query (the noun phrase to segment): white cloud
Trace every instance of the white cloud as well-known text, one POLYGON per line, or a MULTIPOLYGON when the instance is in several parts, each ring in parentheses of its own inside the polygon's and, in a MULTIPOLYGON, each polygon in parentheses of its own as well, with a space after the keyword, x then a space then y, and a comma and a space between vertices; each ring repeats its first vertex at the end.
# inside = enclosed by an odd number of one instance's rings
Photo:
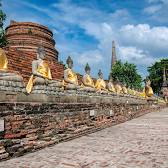
POLYGON ((148 20, 151 20, 155 22, 156 23, 168 23, 167 17, 168 15, 168 0, 148 0, 149 6, 144 9, 144 12, 149 15, 148 20))
POLYGON ((138 49, 135 47, 121 47, 123 46, 119 47, 119 53, 121 57, 122 60, 125 61, 126 61, 137 64, 138 65, 142 65, 142 64, 147 66, 155 62, 156 60, 157 59, 153 58, 144 51, 140 49, 138 49))
POLYGON ((92 51, 87 51, 83 53, 79 56, 77 60, 80 65, 86 65, 86 63, 88 63, 92 65, 95 64, 101 63, 103 59, 103 58, 100 51, 98 50, 90 50, 92 51))
POLYGON ((148 14, 154 14, 162 8, 162 6, 160 5, 153 5, 151 6, 150 6, 144 9, 144 12, 148 14))
MULTIPOLYGON (((120 31, 121 39, 122 43, 126 45, 127 44, 129 45, 138 47, 148 51, 151 54, 158 54, 159 57, 159 51, 161 55, 162 54, 167 53, 168 34, 168 27, 151 27, 147 24, 141 24, 137 25, 126 25, 121 27, 120 31)), ((156 56, 158 55, 153 55, 156 56)))

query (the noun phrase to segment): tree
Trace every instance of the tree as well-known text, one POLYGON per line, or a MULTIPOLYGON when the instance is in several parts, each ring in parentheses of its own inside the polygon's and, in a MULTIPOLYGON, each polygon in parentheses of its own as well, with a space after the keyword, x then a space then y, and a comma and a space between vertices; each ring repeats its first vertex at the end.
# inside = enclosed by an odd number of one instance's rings
MULTIPOLYGON (((163 82, 163 69, 166 68, 164 69, 168 70, 168 59, 163 59, 159 61, 154 63, 151 67, 148 67, 149 77, 149 78, 151 81, 151 85, 155 93, 158 94, 160 93, 163 82)), ((166 78, 168 78, 168 73, 166 73, 166 78)))
POLYGON ((122 83, 124 83, 128 86, 132 88, 134 88, 138 89, 142 88, 142 77, 137 73, 137 69, 135 64, 131 64, 127 62, 123 63, 120 61, 118 61, 114 64, 116 65, 113 65, 111 74, 114 80, 118 80, 117 79, 122 83))
MULTIPOLYGON (((5 21, 6 17, 6 16, 3 12, 1 8, 0 10, 0 47, 3 47, 7 45, 7 41, 5 35, 5 31, 3 29, 3 22, 5 21)), ((1 4, 1 0, 0 3, 0 8, 2 5, 1 4)))

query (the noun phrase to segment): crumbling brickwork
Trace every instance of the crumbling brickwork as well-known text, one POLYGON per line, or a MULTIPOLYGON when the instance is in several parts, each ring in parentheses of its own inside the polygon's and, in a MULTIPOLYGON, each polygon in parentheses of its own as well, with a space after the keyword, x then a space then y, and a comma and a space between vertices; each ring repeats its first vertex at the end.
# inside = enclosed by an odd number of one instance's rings
POLYGON ((9 158, 15 156, 19 156, 24 154, 27 152, 42 148, 62 141, 66 141, 89 133, 94 132, 113 125, 126 121, 144 114, 151 111, 152 107, 148 104, 121 104, 87 103, 57 103, 53 104, 29 103, 0 103, 0 119, 5 121, 5 131, 0 133, 0 160, 9 158), (95 115, 91 116, 89 112, 92 110, 96 111, 95 115), (110 115, 110 110, 113 112, 110 115))

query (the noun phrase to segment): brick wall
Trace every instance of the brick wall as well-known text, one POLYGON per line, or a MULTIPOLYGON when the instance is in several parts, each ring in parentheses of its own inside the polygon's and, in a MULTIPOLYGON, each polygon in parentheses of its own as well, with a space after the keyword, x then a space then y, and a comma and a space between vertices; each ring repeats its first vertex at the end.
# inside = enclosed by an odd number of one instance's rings
POLYGON ((24 153, 45 147, 62 141, 66 141, 89 133, 97 131, 102 129, 131 119, 137 117, 150 111, 151 111, 152 107, 148 104, 134 104, 98 103, 64 103, 46 104, 30 103, 0 103, 0 120, 4 120, 5 124, 5 129, 0 135, 0 160, 10 158, 10 157, 23 155, 24 153), (95 116, 90 116, 90 110, 96 111, 95 116), (109 110, 113 110, 113 115, 110 115, 109 110))

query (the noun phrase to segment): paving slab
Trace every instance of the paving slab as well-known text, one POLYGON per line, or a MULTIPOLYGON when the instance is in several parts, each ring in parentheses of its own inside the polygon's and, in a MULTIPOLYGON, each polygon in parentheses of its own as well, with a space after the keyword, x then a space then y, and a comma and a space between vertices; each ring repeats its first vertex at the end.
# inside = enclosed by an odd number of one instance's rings
POLYGON ((167 108, 160 111, 152 112, 138 118, 132 120, 103 130, 74 140, 58 144, 54 146, 50 147, 31 153, 25 155, 21 157, 11 159, 6 161, 0 162, 0 168, 168 168, 168 108, 167 108))

